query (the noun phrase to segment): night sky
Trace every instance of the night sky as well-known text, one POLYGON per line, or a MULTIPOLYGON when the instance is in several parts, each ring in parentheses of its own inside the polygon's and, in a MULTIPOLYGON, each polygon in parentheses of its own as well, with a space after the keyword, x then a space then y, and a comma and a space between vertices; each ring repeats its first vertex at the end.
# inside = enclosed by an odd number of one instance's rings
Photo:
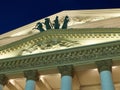
POLYGON ((47 16, 51 15, 64 10, 76 10, 95 9, 105 9, 116 8, 120 8, 120 0, 0 0, 0 34, 2 34, 10 31, 11 30, 15 29, 22 26, 30 23, 43 18, 47 16))

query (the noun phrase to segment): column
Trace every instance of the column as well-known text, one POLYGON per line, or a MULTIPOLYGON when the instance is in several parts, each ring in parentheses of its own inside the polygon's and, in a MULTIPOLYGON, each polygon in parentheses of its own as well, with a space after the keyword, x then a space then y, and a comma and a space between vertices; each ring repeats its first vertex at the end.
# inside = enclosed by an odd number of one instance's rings
POLYGON ((73 70, 73 66, 71 65, 66 65, 64 66, 60 66, 58 67, 59 71, 61 74, 61 90, 72 90, 72 84, 73 70))
POLYGON ((36 81, 40 80, 39 79, 39 75, 37 71, 38 70, 28 70, 30 71, 26 71, 25 70, 24 75, 26 78, 27 79, 26 82, 25 90, 35 90, 36 81))
POLYGON ((100 74, 101 84, 102 90, 115 90, 114 85, 112 78, 112 72, 111 74, 112 70, 112 60, 106 60, 104 61, 97 61, 96 64, 98 68, 98 70, 100 74))
POLYGON ((0 77, 0 90, 3 90, 3 87, 6 83, 7 85, 8 79, 4 74, 1 74, 0 77))

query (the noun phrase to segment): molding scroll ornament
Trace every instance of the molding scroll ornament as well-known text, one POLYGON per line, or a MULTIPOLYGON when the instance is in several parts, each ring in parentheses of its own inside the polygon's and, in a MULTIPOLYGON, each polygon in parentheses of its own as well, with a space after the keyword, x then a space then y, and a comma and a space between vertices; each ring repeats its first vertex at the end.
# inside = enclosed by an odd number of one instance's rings
POLYGON ((101 61, 97 61, 96 64, 98 68, 98 71, 101 72, 107 70, 111 71, 112 73, 112 60, 105 60, 101 61))
POLYGON ((46 40, 42 41, 39 43, 32 46, 27 49, 22 49, 24 50, 20 51, 18 55, 21 55, 19 56, 24 55, 39 53, 51 51, 55 51, 55 50, 68 48, 76 45, 80 45, 80 43, 76 41, 73 41, 65 39, 48 39, 50 40, 46 40))
POLYGON ((24 75, 27 79, 28 80, 33 80, 38 81, 39 79, 39 75, 37 71, 38 70, 30 70, 28 71, 24 71, 24 75))
POLYGON ((0 84, 5 85, 8 83, 8 77, 7 79, 6 75, 2 74, 0 74, 0 84))
POLYGON ((73 66, 71 65, 66 65, 62 66, 58 66, 58 69, 61 74, 61 76, 70 75, 68 76, 73 76, 73 66))

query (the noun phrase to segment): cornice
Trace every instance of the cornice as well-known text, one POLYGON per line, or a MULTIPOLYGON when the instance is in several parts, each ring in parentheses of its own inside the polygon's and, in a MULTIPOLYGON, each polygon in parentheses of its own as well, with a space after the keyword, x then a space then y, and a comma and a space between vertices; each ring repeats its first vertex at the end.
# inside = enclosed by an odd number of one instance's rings
POLYGON ((49 52, 38 54, 22 56, 10 58, 5 59, 1 59, 0 62, 0 74, 4 74, 17 73, 22 72, 28 70, 35 70, 33 69, 39 70, 48 69, 52 67, 56 67, 64 65, 74 65, 72 66, 79 65, 84 65, 90 63, 95 63, 95 61, 98 61, 111 59, 120 57, 120 40, 118 41, 109 42, 105 43, 99 44, 87 46, 73 48, 62 50, 55 51, 49 52))
POLYGON ((6 45, 0 47, 0 55, 1 55, 13 52, 19 50, 19 51, 24 49, 25 48, 29 47, 35 44, 39 44, 38 43, 43 41, 46 40, 54 38, 72 39, 76 39, 76 38, 80 39, 81 37, 81 39, 94 38, 94 39, 97 38, 120 38, 120 29, 118 28, 98 28, 90 29, 92 28, 89 28, 85 29, 76 29, 60 30, 50 30, 40 33, 34 35, 20 40, 6 45))

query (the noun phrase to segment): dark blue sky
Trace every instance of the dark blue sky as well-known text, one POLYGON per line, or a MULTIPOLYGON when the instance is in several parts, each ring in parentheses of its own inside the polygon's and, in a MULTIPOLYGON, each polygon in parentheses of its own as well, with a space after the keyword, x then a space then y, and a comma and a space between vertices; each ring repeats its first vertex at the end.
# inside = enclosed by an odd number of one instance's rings
POLYGON ((32 22, 40 19, 53 14, 63 10, 68 10, 85 9, 99 9, 116 8, 120 8, 120 0, 0 0, 0 34, 2 34, 11 30, 22 26, 32 22))

